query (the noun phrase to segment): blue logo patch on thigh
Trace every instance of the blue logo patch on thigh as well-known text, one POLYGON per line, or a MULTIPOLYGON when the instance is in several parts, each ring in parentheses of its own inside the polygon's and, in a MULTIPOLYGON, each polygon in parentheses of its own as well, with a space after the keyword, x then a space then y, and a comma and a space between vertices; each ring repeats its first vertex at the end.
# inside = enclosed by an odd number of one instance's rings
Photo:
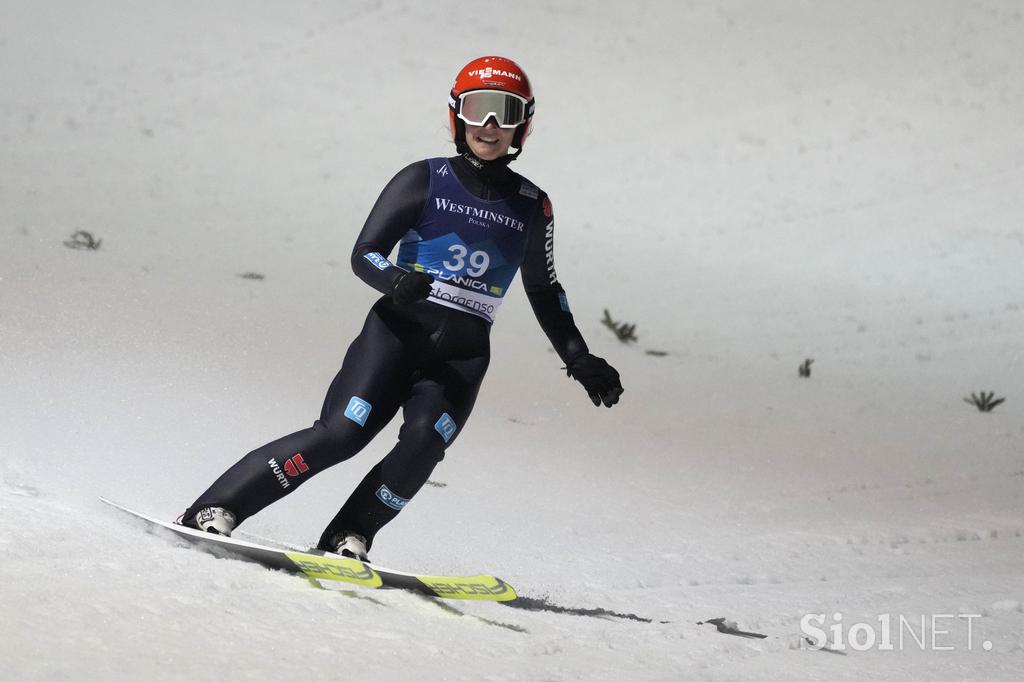
POLYGON ((365 426, 366 421, 372 409, 371 404, 356 396, 353 396, 350 401, 346 410, 344 416, 362 426, 365 426))
POLYGON ((445 442, 448 443, 455 433, 457 429, 457 425, 451 417, 447 413, 443 413, 441 417, 434 426, 435 430, 441 435, 445 442))
POLYGON ((386 505, 394 510, 401 511, 410 500, 399 496, 392 491, 383 483, 376 492, 376 496, 386 505))

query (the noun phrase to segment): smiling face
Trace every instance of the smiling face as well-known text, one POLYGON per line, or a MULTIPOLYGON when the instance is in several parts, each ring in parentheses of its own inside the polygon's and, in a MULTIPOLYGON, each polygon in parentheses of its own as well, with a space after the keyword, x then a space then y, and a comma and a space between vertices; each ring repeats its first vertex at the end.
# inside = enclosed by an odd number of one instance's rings
POLYGON ((491 161, 505 156, 508 152, 515 134, 515 128, 506 129, 500 128, 493 117, 486 121, 484 126, 474 126, 467 123, 465 127, 466 131, 466 141, 472 153, 482 160, 491 161))

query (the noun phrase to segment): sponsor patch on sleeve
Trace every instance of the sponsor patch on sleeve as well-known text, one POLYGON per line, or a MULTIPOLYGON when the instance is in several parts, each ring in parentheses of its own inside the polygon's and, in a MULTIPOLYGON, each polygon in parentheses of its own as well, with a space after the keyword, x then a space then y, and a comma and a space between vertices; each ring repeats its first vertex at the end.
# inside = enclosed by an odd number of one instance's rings
POLYGON ((364 255, 364 257, 380 270, 384 270, 392 266, 392 263, 389 261, 378 252, 371 252, 364 255))

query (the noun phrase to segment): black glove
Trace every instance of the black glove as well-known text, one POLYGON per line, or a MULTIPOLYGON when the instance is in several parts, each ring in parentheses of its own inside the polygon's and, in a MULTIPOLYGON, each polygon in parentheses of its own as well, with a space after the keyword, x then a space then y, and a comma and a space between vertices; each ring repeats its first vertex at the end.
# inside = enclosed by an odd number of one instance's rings
POLYGON ((427 274, 415 271, 411 271, 403 274, 396 280, 391 293, 392 300, 397 304, 404 305, 427 298, 430 294, 434 278, 427 274))
POLYGON ((610 407, 618 402, 623 390, 618 372, 602 358, 587 353, 579 356, 570 362, 567 368, 567 374, 582 384, 596 407, 603 402, 606 407, 610 407))

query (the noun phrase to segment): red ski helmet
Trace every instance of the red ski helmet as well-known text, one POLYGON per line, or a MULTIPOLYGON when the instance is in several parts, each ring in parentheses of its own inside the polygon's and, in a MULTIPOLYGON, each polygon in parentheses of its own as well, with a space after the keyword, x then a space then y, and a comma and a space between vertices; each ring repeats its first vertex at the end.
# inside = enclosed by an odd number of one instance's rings
MULTIPOLYGON (((469 149, 465 139, 465 122, 461 114, 465 95, 477 91, 506 92, 522 102, 521 111, 516 101, 509 102, 515 106, 510 108, 515 118, 509 119, 516 122, 515 132, 511 146, 517 149, 513 158, 518 156, 531 129, 535 103, 530 82, 522 68, 512 60, 498 56, 484 56, 473 60, 463 67, 456 77, 449 99, 449 111, 450 127, 457 150, 462 154, 469 149)), ((502 111, 492 112, 502 127, 512 127, 501 120, 502 111)))

